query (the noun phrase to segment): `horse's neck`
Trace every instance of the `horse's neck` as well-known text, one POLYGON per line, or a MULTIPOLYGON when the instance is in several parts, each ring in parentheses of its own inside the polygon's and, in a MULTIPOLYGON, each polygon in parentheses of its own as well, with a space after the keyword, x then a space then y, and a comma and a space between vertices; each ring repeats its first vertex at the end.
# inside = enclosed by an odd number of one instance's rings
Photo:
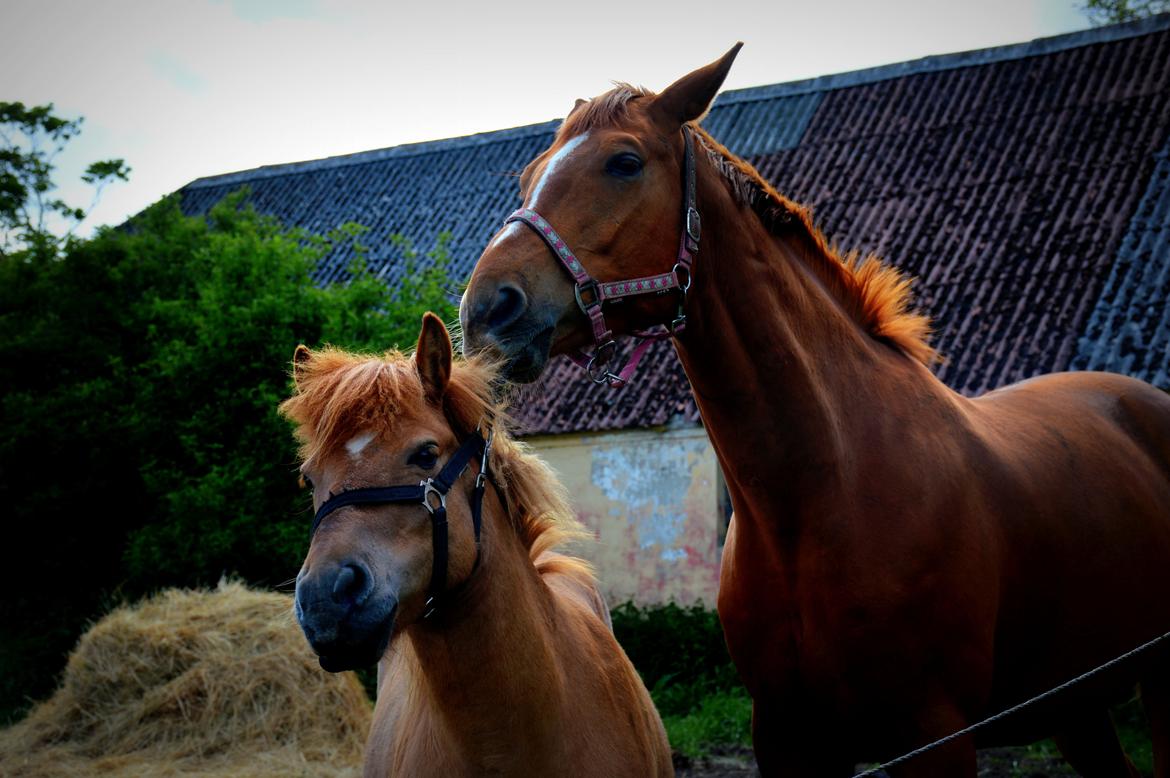
POLYGON ((461 592, 436 618, 409 630, 430 706, 461 753, 472 765, 496 764, 502 759, 533 759, 545 743, 542 735, 556 726, 562 701, 557 660, 549 625, 556 622, 550 595, 528 558, 527 552, 492 497, 485 506, 484 550, 479 569, 461 592))
POLYGON ((847 310, 813 252, 820 248, 799 225, 790 237, 770 234, 753 211, 736 203, 721 181, 712 182, 710 170, 701 195, 705 239, 697 259, 694 285, 687 305, 688 325, 676 345, 725 475, 741 525, 744 511, 768 517, 769 530, 803 531, 801 512, 816 495, 847 487, 854 448, 862 443, 872 450, 884 443, 875 419, 888 410, 883 404, 905 389, 904 382, 934 382, 927 371, 866 333, 847 310))

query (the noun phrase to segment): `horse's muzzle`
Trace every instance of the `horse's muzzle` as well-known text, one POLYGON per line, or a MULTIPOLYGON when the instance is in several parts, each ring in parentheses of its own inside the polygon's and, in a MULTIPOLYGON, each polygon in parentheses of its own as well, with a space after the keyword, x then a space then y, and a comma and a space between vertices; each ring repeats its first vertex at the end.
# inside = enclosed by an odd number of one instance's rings
POLYGON ((384 653, 393 629, 398 604, 395 596, 377 592, 367 567, 359 561, 350 561, 339 564, 329 565, 297 578, 295 610, 298 621, 310 645, 318 655, 321 666, 329 672, 338 672, 376 664, 384 653))
POLYGON ((501 374, 509 380, 523 383, 532 381, 539 376, 548 360, 555 330, 555 319, 527 304, 522 292, 491 296, 494 306, 486 303, 466 302, 463 311, 464 354, 470 356, 483 351, 502 362, 501 374), (496 309, 506 308, 503 313, 496 309))

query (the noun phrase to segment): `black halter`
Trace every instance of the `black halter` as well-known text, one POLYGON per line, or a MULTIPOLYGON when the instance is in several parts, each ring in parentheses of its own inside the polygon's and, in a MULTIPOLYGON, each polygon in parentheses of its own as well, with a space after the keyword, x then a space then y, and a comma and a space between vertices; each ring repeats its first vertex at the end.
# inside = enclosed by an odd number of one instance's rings
POLYGON ((431 514, 433 549, 432 574, 423 618, 429 617, 436 611, 438 601, 446 589, 448 557, 448 528, 445 497, 475 457, 480 457, 480 470, 477 476, 471 500, 471 506, 476 548, 476 557, 473 570, 477 569, 480 561, 480 539, 482 524, 482 502, 489 476, 489 460, 494 433, 493 429, 486 440, 475 430, 455 452, 437 476, 422 481, 417 485, 407 485, 361 488, 344 491, 331 497, 319 507, 314 517, 310 537, 314 535, 323 519, 334 511, 350 505, 365 504, 421 504, 431 514))

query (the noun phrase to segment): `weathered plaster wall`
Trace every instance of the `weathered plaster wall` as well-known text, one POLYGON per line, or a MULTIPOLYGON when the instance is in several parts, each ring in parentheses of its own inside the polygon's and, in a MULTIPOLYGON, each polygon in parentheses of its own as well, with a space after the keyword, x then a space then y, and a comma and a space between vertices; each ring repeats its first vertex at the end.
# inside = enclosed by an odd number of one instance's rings
POLYGON ((703 427, 686 427, 662 430, 636 430, 599 434, 573 434, 527 438, 527 442, 556 470, 567 487, 580 520, 595 534, 597 542, 573 550, 594 563, 604 592, 612 605, 631 599, 642 605, 672 601, 688 606, 698 601, 713 608, 717 589, 722 517, 719 500, 720 485, 716 458, 703 427))

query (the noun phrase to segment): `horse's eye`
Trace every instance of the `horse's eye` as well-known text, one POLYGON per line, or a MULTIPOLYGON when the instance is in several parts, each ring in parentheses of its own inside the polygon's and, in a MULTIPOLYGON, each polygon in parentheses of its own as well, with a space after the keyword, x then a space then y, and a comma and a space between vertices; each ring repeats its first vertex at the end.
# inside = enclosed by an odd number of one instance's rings
POLYGON ((438 459, 438 452, 437 447, 433 444, 427 444, 419 449, 408 458, 408 463, 417 466, 426 471, 430 471, 436 466, 438 459))
POLYGON ((624 152, 611 157, 606 164, 606 172, 612 176, 625 179, 630 179, 639 175, 643 168, 643 162, 637 155, 631 152, 624 152))
POLYGON ((307 488, 311 490, 315 489, 314 485, 310 477, 306 474, 302 473, 299 478, 299 486, 303 489, 307 488))

